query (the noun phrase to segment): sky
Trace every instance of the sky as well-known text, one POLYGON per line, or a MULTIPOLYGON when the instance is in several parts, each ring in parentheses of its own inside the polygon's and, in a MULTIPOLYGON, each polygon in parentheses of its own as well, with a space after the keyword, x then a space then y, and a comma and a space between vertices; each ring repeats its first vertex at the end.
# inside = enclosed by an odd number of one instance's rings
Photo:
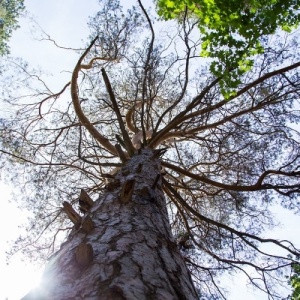
MULTIPOLYGON (((33 0, 25 0, 25 5, 28 12, 28 16, 32 16, 42 29, 61 46, 79 48, 86 44, 89 33, 87 26, 88 16, 93 15, 97 9, 98 0, 53 0, 49 1, 33 0)), ((7 241, 16 238, 20 230, 19 225, 26 221, 26 215, 17 208, 15 201, 10 195, 10 191, 13 187, 0 182, 0 190, 2 210, 6 212, 0 220, 0 300, 8 299, 12 300, 19 299, 23 296, 33 287, 38 284, 42 270, 31 264, 21 261, 19 257, 13 257, 9 265, 6 265, 4 252, 9 248, 7 241)), ((55 48, 50 41, 37 41, 38 31, 34 31, 35 24, 27 18, 20 21, 21 28, 12 35, 11 48, 12 55, 22 57, 32 65, 51 72, 54 76, 51 85, 58 90, 69 80, 69 73, 61 73, 61 70, 72 70, 78 60, 78 54, 55 48)), ((281 239, 289 239, 299 245, 300 230, 299 221, 292 213, 276 206, 274 213, 282 224, 279 228, 265 233, 265 236, 281 239)), ((226 279, 225 284, 231 293, 228 299, 233 300, 247 300, 268 299, 264 294, 254 293, 246 284, 246 278, 240 276, 233 281, 226 279)))
MULTIPOLYGON (((13 257, 7 266, 5 253, 9 248, 9 241, 17 238, 21 229, 19 228, 26 220, 26 214, 18 209, 14 199, 10 197, 10 190, 13 186, 9 187, 1 181, 0 186, 1 203, 3 211, 7 212, 0 220, 0 300, 16 300, 22 297, 38 283, 42 273, 42 269, 34 265, 27 263, 18 256, 13 257)), ((45 32, 59 44, 63 46, 78 48, 82 48, 86 43, 89 33, 87 25, 88 16, 94 14, 98 6, 98 0, 92 0, 85 1, 81 0, 53 0, 49 1, 33 0, 25 0, 25 5, 28 12, 28 16, 33 18, 45 32)), ((36 40, 39 35, 39 31, 34 29, 38 26, 27 18, 20 20, 20 29, 13 33, 13 37, 10 44, 12 56, 16 56, 24 58, 31 65, 37 68, 39 67, 53 74, 53 79, 50 83, 54 90, 60 90, 61 85, 69 81, 69 73, 61 73, 62 70, 72 70, 78 59, 78 55, 69 51, 57 49, 48 41, 41 42, 36 40)))

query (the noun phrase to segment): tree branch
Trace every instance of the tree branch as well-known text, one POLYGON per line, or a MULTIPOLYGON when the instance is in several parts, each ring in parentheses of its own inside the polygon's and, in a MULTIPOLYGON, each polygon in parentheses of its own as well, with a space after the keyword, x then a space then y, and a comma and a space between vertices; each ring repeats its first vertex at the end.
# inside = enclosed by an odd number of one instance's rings
MULTIPOLYGON (((220 228, 222 228, 228 231, 233 233, 241 238, 245 241, 247 240, 244 238, 249 238, 258 241, 262 243, 272 243, 284 249, 290 253, 296 256, 296 257, 300 255, 300 251, 294 247, 292 247, 296 250, 291 249, 283 244, 277 240, 273 239, 266 239, 258 237, 258 236, 236 230, 226 225, 213 220, 206 217, 197 212, 197 211, 187 204, 186 202, 174 188, 163 178, 162 179, 163 183, 167 188, 175 197, 180 204, 181 205, 195 216, 201 220, 214 225, 220 228)), ((229 261, 232 262, 233 264, 233 261, 229 261)))
MULTIPOLYGON (((265 184, 261 184, 261 183, 263 179, 267 174, 263 174, 259 179, 256 184, 252 185, 244 186, 230 185, 221 183, 196 174, 190 172, 179 167, 169 163, 165 161, 161 161, 161 165, 171 169, 177 172, 193 179, 201 181, 201 182, 209 184, 226 190, 239 191, 253 191, 266 190, 273 189, 271 190, 286 189, 293 189, 297 188, 297 192, 298 190, 300 192, 299 187, 300 189, 300 184, 290 185, 279 185, 265 184)), ((299 172, 294 172, 290 173, 286 173, 290 175, 287 176, 299 176, 299 172)), ((278 171, 281 175, 285 175, 284 172, 278 171)), ((273 173, 275 172, 270 172, 273 173)))
POLYGON ((78 91, 77 81, 79 73, 81 69, 81 64, 83 60, 90 50, 96 41, 98 37, 96 37, 91 43, 90 45, 85 51, 79 59, 76 66, 75 67, 72 75, 71 84, 71 95, 75 111, 81 123, 96 140, 99 144, 103 146, 106 150, 115 155, 119 155, 115 148, 106 137, 103 136, 91 123, 85 115, 81 107, 78 95, 78 91))
POLYGON ((108 77, 106 72, 104 68, 101 69, 101 70, 103 78, 113 106, 113 108, 116 114, 118 121, 122 134, 124 142, 126 149, 127 150, 130 157, 134 154, 134 148, 130 139, 128 133, 125 128, 125 127, 119 108, 113 91, 108 77))

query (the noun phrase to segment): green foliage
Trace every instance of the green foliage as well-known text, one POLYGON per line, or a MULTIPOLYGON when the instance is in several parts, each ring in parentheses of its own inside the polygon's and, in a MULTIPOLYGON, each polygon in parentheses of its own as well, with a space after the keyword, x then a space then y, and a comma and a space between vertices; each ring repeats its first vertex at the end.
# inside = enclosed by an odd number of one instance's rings
POLYGON ((229 97, 240 82, 238 78, 243 74, 251 69, 254 61, 253 56, 265 52, 261 42, 262 37, 273 33, 280 28, 288 32, 294 27, 298 26, 300 20, 299 7, 300 9, 299 0, 188 0, 157 0, 158 13, 165 19, 182 19, 183 15, 188 12, 199 21, 198 26, 202 35, 202 48, 201 55, 215 59, 210 68, 213 73, 218 77, 222 75, 225 79, 220 82, 224 97, 229 97))
POLYGON ((18 28, 17 21, 17 19, 24 8, 24 0, 0 0, 0 56, 1 56, 8 53, 9 52, 9 48, 7 44, 7 42, 11 36, 13 31, 14 30, 18 28))
POLYGON ((293 292, 291 296, 291 300, 300 300, 300 264, 292 264, 293 274, 290 279, 290 283, 293 288, 293 292))

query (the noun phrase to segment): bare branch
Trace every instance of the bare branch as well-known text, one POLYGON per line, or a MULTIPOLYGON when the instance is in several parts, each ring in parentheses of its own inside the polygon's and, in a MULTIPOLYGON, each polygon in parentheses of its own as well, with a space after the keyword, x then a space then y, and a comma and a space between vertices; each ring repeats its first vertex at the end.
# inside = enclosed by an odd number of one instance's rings
POLYGON ((81 123, 99 143, 101 145, 106 149, 113 154, 118 155, 118 153, 115 148, 109 141, 109 140, 100 133, 90 122, 83 112, 80 103, 77 90, 78 89, 77 84, 77 80, 79 73, 81 69, 81 64, 83 60, 90 50, 98 38, 97 36, 91 43, 89 47, 87 48, 78 61, 76 66, 73 72, 71 83, 71 94, 74 107, 76 113, 81 123))

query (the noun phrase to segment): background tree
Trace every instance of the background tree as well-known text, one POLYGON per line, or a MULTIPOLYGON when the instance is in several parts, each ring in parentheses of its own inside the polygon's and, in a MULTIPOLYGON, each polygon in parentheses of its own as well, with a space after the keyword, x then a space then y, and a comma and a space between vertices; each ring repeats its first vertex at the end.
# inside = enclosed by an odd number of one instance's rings
MULTIPOLYGON (((281 272, 295 261, 286 253, 296 256, 300 253, 291 243, 262 237, 263 228, 274 225, 268 208, 281 199, 283 206, 297 211, 299 202, 299 132, 292 122, 298 122, 299 58, 292 50, 296 48, 296 35, 287 35, 280 39, 264 40, 266 52, 256 58, 252 71, 242 77, 235 94, 225 99, 218 84, 222 78, 213 76, 206 68, 206 61, 199 56, 201 42, 195 38, 194 30, 199 24, 184 14, 181 25, 170 27, 169 31, 156 29, 141 3, 125 14, 116 2, 105 3, 90 24, 93 31, 92 42, 80 58, 69 83, 62 84, 61 91, 53 92, 46 84, 42 75, 29 69, 26 64, 18 63, 20 78, 13 77, 5 90, 2 98, 14 105, 22 105, 12 120, 3 122, 1 133, 3 137, 1 152, 6 167, 15 170, 8 174, 16 185, 23 185, 24 204, 33 212, 28 237, 22 237, 16 247, 25 249, 28 253, 48 255, 58 248, 60 234, 71 233, 57 255, 52 258, 51 271, 63 266, 66 271, 76 269, 76 280, 92 281, 93 276, 84 276, 72 265, 71 261, 82 243, 93 245, 93 263, 86 255, 89 264, 83 271, 91 275, 100 256, 93 242, 105 236, 99 227, 111 232, 117 227, 119 235, 124 232, 123 222, 118 228, 118 214, 144 207, 141 222, 156 221, 167 210, 174 240, 165 233, 161 249, 169 249, 166 245, 167 240, 175 254, 178 247, 189 268, 200 295, 207 295, 212 298, 225 296, 218 281, 219 275, 232 273, 238 270, 247 275, 253 285, 265 291, 272 297, 281 297, 275 290, 285 280, 281 272), (145 189, 124 178, 134 160, 145 152, 137 149, 148 149, 162 166, 161 172, 142 181, 149 186, 145 189), (91 217, 94 229, 83 237, 77 226, 91 217), (82 196, 77 200, 82 188, 96 201, 87 208, 82 196), (283 250, 286 254, 279 254, 261 246, 270 243, 283 250), (109 195, 131 195, 126 203, 115 205, 118 198, 109 195), (84 215, 80 215, 71 207, 78 203, 84 215), (65 92, 71 88, 72 102, 65 92), (163 206, 161 187, 167 202, 163 206), (53 233, 52 237, 42 234, 47 230, 53 233), (142 206, 136 204, 137 200, 144 201, 142 206), (127 193, 121 192, 124 186, 128 188, 127 193), (149 209, 151 218, 144 216, 149 209), (76 225, 72 230, 70 220, 76 225), (157 209, 158 202, 163 209, 157 209)), ((144 230, 129 231, 131 239, 144 230)), ((147 170, 146 159, 136 170, 147 170)), ((136 241, 145 246, 152 241, 140 239, 136 241)), ((147 224, 157 234, 160 228, 147 224)), ((79 283, 72 293, 81 293, 79 283)), ((106 263, 104 274, 113 265, 106 263)), ((89 246, 84 246, 87 254, 92 254, 89 246)), ((180 256, 176 256, 177 266, 181 265, 180 256)), ((157 253, 161 251, 155 246, 151 246, 157 253)), ((136 174, 131 180, 138 182, 136 174)))
POLYGON ((165 19, 181 19, 187 10, 191 13, 191 17, 196 18, 198 22, 198 27, 201 33, 202 40, 201 49, 201 55, 205 57, 209 57, 214 59, 210 67, 211 72, 218 77, 222 76, 223 80, 220 81, 223 95, 229 96, 235 89, 240 82, 240 76, 251 68, 254 63, 255 55, 263 53, 265 49, 262 39, 268 35, 273 34, 280 28, 290 33, 293 27, 298 26, 300 20, 299 7, 298 1, 292 0, 276 0, 272 1, 258 0, 245 1, 231 0, 224 1, 220 0, 213 1, 207 0, 196 0, 192 1, 182 0, 157 0, 158 13, 165 19))
POLYGON ((9 52, 9 48, 7 44, 8 41, 12 34, 13 30, 18 29, 17 20, 21 12, 23 11, 24 7, 24 1, 22 0, 1 0, 0 3, 0 55, 3 55, 8 53, 9 52))
POLYGON ((300 267, 299 263, 296 263, 292 265, 292 275, 290 278, 290 283, 293 288, 293 292, 290 299, 295 300, 299 300, 300 298, 300 276, 299 278, 300 272, 300 267))

